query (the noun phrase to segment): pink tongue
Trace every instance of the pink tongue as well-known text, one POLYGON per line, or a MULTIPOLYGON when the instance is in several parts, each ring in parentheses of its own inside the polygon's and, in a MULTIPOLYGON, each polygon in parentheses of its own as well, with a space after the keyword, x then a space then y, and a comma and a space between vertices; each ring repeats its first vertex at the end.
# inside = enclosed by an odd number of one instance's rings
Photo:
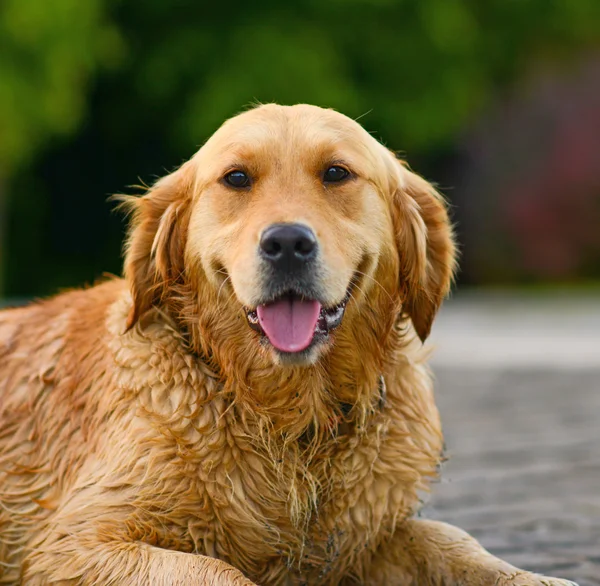
POLYGON ((298 299, 289 298, 265 305, 259 305, 257 311, 260 324, 272 345, 277 349, 284 352, 300 352, 309 346, 312 340, 321 309, 320 303, 316 301, 302 301, 298 299))

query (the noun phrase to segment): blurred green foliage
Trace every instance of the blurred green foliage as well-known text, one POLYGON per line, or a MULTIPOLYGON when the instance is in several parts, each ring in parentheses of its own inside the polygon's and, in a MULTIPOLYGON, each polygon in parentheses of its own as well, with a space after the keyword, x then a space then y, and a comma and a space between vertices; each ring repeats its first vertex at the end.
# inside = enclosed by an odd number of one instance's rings
POLYGON ((8 176, 20 169, 36 155, 51 136, 75 131, 84 112, 89 82, 100 65, 115 65, 123 48, 117 29, 107 18, 107 7, 102 0, 26 0, 3 0, 0 7, 0 170, 8 176))
POLYGON ((138 175, 148 182, 188 157, 225 119, 254 101, 307 102, 335 108, 356 118, 393 148, 403 149, 427 171, 450 155, 460 131, 501 95, 527 76, 532 67, 568 67, 574 55, 598 45, 599 0, 312 0, 214 3, 146 0, 4 0, 0 5, 0 176, 5 177, 4 195, 10 195, 7 278, 7 294, 29 295, 91 279, 103 268, 119 271, 118 251, 123 226, 109 215, 105 196, 137 181, 138 175), (27 235, 13 227, 28 226, 27 235))

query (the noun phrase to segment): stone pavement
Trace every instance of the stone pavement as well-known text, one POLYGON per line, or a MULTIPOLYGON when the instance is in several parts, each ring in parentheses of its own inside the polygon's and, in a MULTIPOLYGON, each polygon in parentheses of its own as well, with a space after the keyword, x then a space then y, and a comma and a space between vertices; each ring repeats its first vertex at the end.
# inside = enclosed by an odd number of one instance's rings
POLYGON ((437 378, 437 398, 445 429, 449 461, 444 467, 441 482, 434 486, 433 495, 424 515, 458 525, 476 536, 489 550, 520 567, 577 581, 582 586, 600 586, 600 296, 517 297, 509 294, 486 295, 458 295, 444 306, 431 338, 437 348, 432 360, 437 378))

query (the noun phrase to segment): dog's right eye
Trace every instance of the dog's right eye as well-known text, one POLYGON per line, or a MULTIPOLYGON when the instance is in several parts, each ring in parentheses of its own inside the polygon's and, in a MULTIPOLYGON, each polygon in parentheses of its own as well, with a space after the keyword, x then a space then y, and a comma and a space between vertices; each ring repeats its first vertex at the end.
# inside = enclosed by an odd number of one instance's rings
POLYGON ((224 181, 230 186, 236 188, 244 188, 250 186, 250 179, 248 175, 244 172, 240 170, 235 170, 228 173, 224 176, 224 181))

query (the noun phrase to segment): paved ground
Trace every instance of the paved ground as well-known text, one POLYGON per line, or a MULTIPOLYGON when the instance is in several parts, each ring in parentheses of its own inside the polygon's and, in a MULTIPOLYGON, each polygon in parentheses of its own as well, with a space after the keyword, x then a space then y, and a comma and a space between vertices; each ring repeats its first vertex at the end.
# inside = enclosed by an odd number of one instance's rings
POLYGON ((508 296, 483 297, 462 295, 446 304, 432 338, 439 345, 433 361, 438 379, 437 397, 444 423, 450 460, 444 469, 442 482, 436 486, 426 515, 453 523, 476 535, 489 550, 521 567, 578 581, 581 586, 600 586, 600 298, 519 298, 508 296))

